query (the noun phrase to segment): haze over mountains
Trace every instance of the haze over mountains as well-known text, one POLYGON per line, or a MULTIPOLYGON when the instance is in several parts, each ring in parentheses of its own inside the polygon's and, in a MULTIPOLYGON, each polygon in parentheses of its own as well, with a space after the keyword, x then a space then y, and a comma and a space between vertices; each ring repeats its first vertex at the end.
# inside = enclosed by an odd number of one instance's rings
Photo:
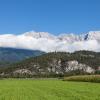
POLYGON ((57 36, 51 34, 46 32, 39 32, 29 31, 31 32, 27 32, 22 34, 17 35, 9 34, 4 34, 0 35, 0 47, 4 47, 19 48, 24 49, 37 50, 46 52, 61 51, 68 52, 72 52, 80 50, 88 50, 93 51, 100 52, 100 31, 91 31, 85 34, 78 35, 74 34, 70 33, 72 34, 61 34, 57 36))
POLYGON ((32 50, 20 49, 12 48, 8 48, 0 47, 0 67, 8 66, 8 65, 16 62, 21 61, 27 58, 34 57, 44 54, 44 52, 37 50, 32 50))

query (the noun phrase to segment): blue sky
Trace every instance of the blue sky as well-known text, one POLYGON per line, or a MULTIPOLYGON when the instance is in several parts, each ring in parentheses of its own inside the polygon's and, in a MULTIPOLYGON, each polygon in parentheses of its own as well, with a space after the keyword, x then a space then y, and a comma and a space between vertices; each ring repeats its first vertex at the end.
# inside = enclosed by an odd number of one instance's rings
POLYGON ((37 31, 49 32, 54 34, 65 33, 82 33, 90 31, 96 31, 100 30, 100 0, 0 0, 0 34, 7 33, 13 33, 17 34, 32 30, 37 31))

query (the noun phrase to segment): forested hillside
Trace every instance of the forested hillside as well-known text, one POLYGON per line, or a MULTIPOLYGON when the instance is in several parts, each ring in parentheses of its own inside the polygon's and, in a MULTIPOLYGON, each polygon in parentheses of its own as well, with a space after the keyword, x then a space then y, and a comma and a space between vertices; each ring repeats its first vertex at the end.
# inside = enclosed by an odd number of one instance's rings
POLYGON ((32 50, 20 49, 12 48, 8 48, 0 47, 0 67, 8 66, 8 65, 16 62, 21 61, 27 58, 32 57, 38 56, 42 54, 44 54, 44 52, 37 50, 32 50))
POLYGON ((49 53, 34 57, 29 58, 20 62, 13 64, 9 65, 11 66, 6 66, 6 68, 1 68, 0 70, 1 76, 13 76, 17 77, 15 76, 21 77, 19 76, 26 77, 41 76, 64 75, 66 75, 70 73, 73 74, 92 74, 96 72, 97 71, 99 71, 100 61, 100 53, 93 52, 89 51, 78 51, 73 53, 59 52, 53 52, 49 53))

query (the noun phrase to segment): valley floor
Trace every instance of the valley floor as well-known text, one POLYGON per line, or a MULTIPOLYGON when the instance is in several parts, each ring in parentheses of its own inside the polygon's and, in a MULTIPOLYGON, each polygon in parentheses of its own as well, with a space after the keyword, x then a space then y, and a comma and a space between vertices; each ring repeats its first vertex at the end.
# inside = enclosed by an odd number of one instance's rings
POLYGON ((79 82, 68 82, 60 80, 51 80, 53 79, 48 80, 44 79, 46 80, 41 80, 37 79, 36 81, 36 79, 34 80, 30 79, 26 80, 22 79, 24 80, 12 79, 3 79, 5 80, 0 80, 0 100, 100 100, 100 84, 98 83, 79 82))

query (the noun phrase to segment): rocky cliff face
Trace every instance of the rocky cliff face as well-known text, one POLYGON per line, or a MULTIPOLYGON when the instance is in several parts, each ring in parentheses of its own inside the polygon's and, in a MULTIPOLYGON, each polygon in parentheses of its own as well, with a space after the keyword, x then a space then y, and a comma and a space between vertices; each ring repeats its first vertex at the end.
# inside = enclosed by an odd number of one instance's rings
POLYGON ((76 70, 81 70, 88 73, 94 73, 95 70, 89 66, 85 64, 78 63, 78 61, 69 61, 67 62, 68 66, 66 68, 66 72, 76 70))
POLYGON ((89 73, 90 74, 95 72, 95 70, 89 66, 88 66, 84 64, 78 63, 78 61, 73 60, 75 61, 64 61, 64 62, 59 59, 58 62, 56 59, 54 60, 50 63, 49 62, 50 66, 45 68, 40 67, 40 65, 39 64, 35 65, 37 64, 32 64, 31 62, 31 68, 24 68, 18 69, 18 68, 14 70, 8 74, 3 72, 3 73, 0 74, 2 76, 6 75, 6 76, 11 74, 13 76, 26 76, 26 75, 30 76, 34 76, 35 74, 35 76, 42 75, 55 75, 53 74, 58 75, 62 75, 72 72, 76 71, 85 73, 89 73))

